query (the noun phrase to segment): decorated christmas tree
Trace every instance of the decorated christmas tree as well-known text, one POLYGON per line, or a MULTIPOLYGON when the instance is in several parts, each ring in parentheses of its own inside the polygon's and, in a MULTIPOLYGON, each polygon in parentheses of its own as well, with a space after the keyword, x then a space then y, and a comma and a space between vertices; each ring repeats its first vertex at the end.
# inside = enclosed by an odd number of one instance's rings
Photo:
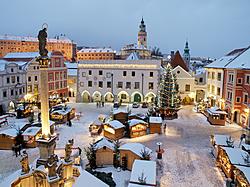
POLYGON ((159 88, 157 98, 157 106, 160 113, 164 118, 177 118, 177 111, 179 110, 180 106, 180 100, 178 90, 178 85, 177 83, 175 74, 172 72, 172 68, 170 64, 166 64, 168 65, 165 67, 163 67, 163 71, 160 80, 159 88))

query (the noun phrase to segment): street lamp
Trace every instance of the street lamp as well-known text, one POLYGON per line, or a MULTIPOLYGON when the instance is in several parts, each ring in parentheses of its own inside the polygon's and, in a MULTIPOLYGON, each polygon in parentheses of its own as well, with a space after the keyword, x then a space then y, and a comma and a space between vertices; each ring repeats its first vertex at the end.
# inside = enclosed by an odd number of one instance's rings
POLYGON ((143 86, 144 88, 144 74, 142 72, 142 94, 144 100, 143 86))
POLYGON ((115 97, 113 91, 114 91, 113 88, 113 73, 111 73, 111 83, 112 81, 111 85, 112 83, 111 87, 111 91, 114 97, 113 99, 113 103, 115 101, 115 97))

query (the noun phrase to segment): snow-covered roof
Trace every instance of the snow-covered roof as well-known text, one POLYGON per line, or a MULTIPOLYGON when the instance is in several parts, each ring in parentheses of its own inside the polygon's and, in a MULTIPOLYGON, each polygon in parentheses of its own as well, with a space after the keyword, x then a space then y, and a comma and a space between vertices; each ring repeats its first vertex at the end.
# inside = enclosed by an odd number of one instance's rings
POLYGON ((124 128, 125 127, 120 121, 116 120, 113 120, 106 123, 107 124, 113 128, 115 129, 124 128))
POLYGON ((55 109, 57 108, 51 109, 51 114, 56 114, 57 113, 63 115, 65 115, 69 113, 70 111, 71 113, 72 108, 69 106, 63 106, 65 107, 62 106, 61 108, 55 109))
MULTIPOLYGON (((0 40, 8 40, 19 41, 23 41, 38 42, 38 38, 37 37, 25 36, 20 36, 4 35, 0 35, 0 40)), ((49 38, 48 37, 47 42, 60 43, 72 43, 72 41, 64 36, 59 36, 58 39, 53 38, 49 38)))
POLYGON ((135 116, 141 119, 145 119, 147 116, 145 114, 141 113, 132 113, 128 115, 131 116, 135 116))
POLYGON ((93 125, 101 126, 103 123, 99 120, 98 119, 94 121, 90 124, 93 125))
POLYGON ((12 174, 7 177, 3 179, 4 180, 0 182, 0 186, 3 187, 7 187, 11 186, 12 183, 18 179, 21 175, 21 170, 18 170, 12 173, 12 174))
POLYGON ((147 123, 145 121, 137 119, 132 119, 128 121, 128 123, 130 127, 134 126, 138 124, 143 124, 147 125, 147 123))
POLYGON ((5 70, 5 66, 7 62, 8 64, 8 61, 4 60, 0 60, 0 71, 4 71, 5 70))
POLYGON ((4 71, 6 67, 6 65, 10 64, 11 63, 17 64, 17 65, 22 67, 22 69, 24 69, 27 63, 28 62, 20 62, 22 61, 18 62, 12 62, 5 60, 0 60, 0 71, 4 71))
POLYGON ((149 186, 155 186, 156 184, 156 163, 155 161, 139 160, 135 160, 133 164, 132 170, 131 174, 129 187, 134 187, 136 186, 132 184, 140 184, 139 177, 142 177, 142 173, 143 174, 143 178, 145 178, 145 184, 141 185, 139 185, 143 187, 148 185, 149 186))
POLYGON ((95 148, 96 150, 99 149, 103 148, 104 146, 110 148, 108 149, 114 150, 114 143, 110 140, 108 140, 108 139, 104 137, 102 138, 96 142, 93 144, 95 144, 95 148))
POLYGON ((134 43, 133 44, 129 44, 123 47, 122 50, 136 50, 134 49, 139 50, 149 50, 143 45, 138 45, 134 43))
POLYGON ((211 63, 204 67, 207 68, 225 68, 227 65, 229 63, 237 56, 233 55, 231 56, 224 56, 211 63))
POLYGON ((113 113, 114 115, 120 113, 128 113, 128 111, 127 107, 124 107, 120 106, 119 108, 115 108, 113 109, 113 113))
POLYGON ((149 123, 162 123, 162 118, 160 117, 150 117, 149 119, 149 123))
POLYGON ((107 52, 111 53, 114 53, 114 50, 112 48, 108 47, 104 47, 102 48, 83 48, 79 51, 76 53, 109 53, 107 52))
POLYGON ((205 69, 202 67, 203 68, 199 68, 195 69, 196 75, 203 74, 205 73, 205 69))
POLYGON ((17 130, 13 128, 9 128, 11 129, 7 129, 0 131, 0 134, 4 135, 3 134, 8 136, 15 137, 17 136, 17 130))
POLYGON ((77 76, 77 69, 69 69, 68 67, 67 72, 68 76, 77 76))
POLYGON ((65 62, 66 67, 70 69, 77 69, 78 63, 65 62))
POLYGON ((245 142, 241 144, 242 147, 243 145, 245 149, 250 151, 250 145, 245 143, 245 142))
POLYGON ((242 158, 245 157, 248 153, 244 151, 241 149, 237 148, 223 147, 223 148, 227 154, 231 163, 231 164, 238 165, 246 166, 248 165, 248 166, 250 165, 246 163, 244 159, 242 158))
POLYGON ((250 47, 246 50, 236 58, 229 64, 225 67, 227 68, 240 69, 250 69, 250 47))
POLYGON ((93 187, 110 187, 105 183, 103 182, 99 179, 93 175, 88 172, 84 170, 82 170, 80 175, 76 180, 76 181, 73 185, 73 187, 80 187, 84 186, 93 187))
POLYGON ((35 58, 39 56, 39 52, 12 52, 7 54, 2 58, 35 58))
POLYGON ((135 52, 132 53, 128 56, 126 60, 139 60, 138 54, 135 52))
POLYGON ((214 141, 216 145, 224 146, 228 146, 227 141, 228 139, 229 141, 230 136, 228 135, 214 135, 214 141))
POLYGON ((227 112, 223 111, 217 107, 216 106, 214 107, 209 108, 208 107, 207 112, 212 115, 215 114, 215 115, 218 114, 227 114, 227 112))
POLYGON ((119 150, 126 150, 130 151, 134 153, 140 157, 142 157, 141 153, 144 149, 150 153, 152 153, 152 150, 140 143, 128 143, 121 145, 119 148, 119 150))
POLYGON ((22 134, 24 136, 34 136, 38 134, 38 133, 41 129, 41 127, 37 127, 33 126, 35 127, 30 127, 25 130, 22 134))
POLYGON ((243 172, 249 183, 250 183, 250 167, 238 166, 236 166, 239 170, 243 172))

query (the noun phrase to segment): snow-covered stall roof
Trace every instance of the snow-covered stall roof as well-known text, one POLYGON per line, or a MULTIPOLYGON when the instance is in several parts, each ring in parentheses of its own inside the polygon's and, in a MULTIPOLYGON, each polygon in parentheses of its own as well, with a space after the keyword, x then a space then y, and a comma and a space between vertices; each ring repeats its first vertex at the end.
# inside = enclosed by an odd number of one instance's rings
POLYGON ((247 150, 250 150, 250 145, 245 143, 244 141, 241 145, 243 147, 247 150))
POLYGON ((16 129, 12 128, 8 129, 6 129, 2 131, 0 131, 1 136, 2 135, 5 135, 13 137, 16 137, 18 132, 17 131, 16 129))
POLYGON ((134 153, 140 157, 142 157, 141 153, 145 148, 145 151, 149 152, 151 155, 152 151, 152 150, 140 143, 128 143, 121 145, 119 148, 119 150, 126 150, 130 151, 134 153))
POLYGON ((135 116, 141 119, 145 119, 147 116, 145 114, 141 113, 132 113, 128 115, 131 116, 135 116))
POLYGON ((139 178, 140 176, 141 178, 143 173, 143 178, 145 178, 145 184, 139 186, 155 186, 156 184, 156 162, 154 161, 139 160, 135 160, 133 164, 130 180, 129 187, 135 187, 136 183, 138 186, 140 183, 139 178))
POLYGON ((26 129, 22 134, 24 136, 34 136, 38 134, 41 129, 41 127, 30 127, 26 129))
POLYGON ((227 112, 223 111, 217 107, 216 106, 214 107, 208 108, 207 111, 209 114, 214 115, 225 114, 226 116, 227 112))
POLYGON ((102 122, 101 121, 97 119, 97 120, 94 121, 90 124, 92 125, 101 126, 102 124, 102 122))
POLYGON ((11 186, 11 184, 21 176, 21 170, 18 170, 12 173, 12 174, 5 178, 3 180, 0 184, 1 187, 6 187, 11 186))
POLYGON ((115 129, 124 128, 125 127, 122 123, 117 120, 113 120, 106 123, 107 124, 113 128, 115 129))
POLYGON ((128 121, 128 123, 130 127, 134 126, 138 124, 143 124, 147 125, 147 123, 142 120, 136 119, 132 119, 128 121))
POLYGON ((238 165, 246 166, 248 165, 249 167, 249 164, 245 162, 244 158, 248 153, 238 148, 235 148, 223 147, 223 151, 224 149, 225 151, 228 156, 231 163, 231 164, 238 165))
POLYGON ((236 166, 239 170, 243 172, 249 183, 250 183, 250 167, 240 166, 236 166))
POLYGON ((51 109, 51 114, 56 114, 57 113, 63 115, 65 115, 69 113, 70 111, 71 113, 72 108, 69 106, 61 106, 63 107, 51 109))
POLYGON ((76 181, 73 185, 73 187, 80 187, 84 186, 93 187, 107 187, 109 186, 96 177, 88 172, 84 170, 82 172, 80 169, 81 173, 80 175, 76 180, 76 181))
POLYGON ((98 149, 104 148, 102 147, 107 147, 112 150, 114 150, 114 143, 110 140, 108 140, 108 139, 104 137, 94 143, 96 151, 98 149))
POLYGON ((214 141, 216 145, 225 146, 229 146, 227 143, 228 139, 229 141, 230 136, 228 135, 214 135, 214 141))
POLYGON ((116 109, 116 108, 113 109, 113 113, 114 115, 120 113, 128 113, 128 109, 129 108, 125 107, 120 106, 120 107, 116 109))
POLYGON ((162 123, 162 118, 160 117, 150 117, 149 119, 149 123, 162 123))

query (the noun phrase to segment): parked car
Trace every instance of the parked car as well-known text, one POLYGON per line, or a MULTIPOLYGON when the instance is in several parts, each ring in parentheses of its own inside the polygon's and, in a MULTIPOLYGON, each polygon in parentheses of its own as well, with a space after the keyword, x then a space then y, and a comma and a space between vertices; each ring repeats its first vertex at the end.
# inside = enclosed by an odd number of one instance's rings
POLYGON ((113 108, 119 108, 119 103, 118 102, 114 102, 113 108))
POLYGON ((135 101, 132 105, 132 108, 139 108, 140 104, 136 102, 135 101))
POLYGON ((143 102, 141 107, 143 108, 147 108, 148 107, 148 103, 147 102, 143 102))

